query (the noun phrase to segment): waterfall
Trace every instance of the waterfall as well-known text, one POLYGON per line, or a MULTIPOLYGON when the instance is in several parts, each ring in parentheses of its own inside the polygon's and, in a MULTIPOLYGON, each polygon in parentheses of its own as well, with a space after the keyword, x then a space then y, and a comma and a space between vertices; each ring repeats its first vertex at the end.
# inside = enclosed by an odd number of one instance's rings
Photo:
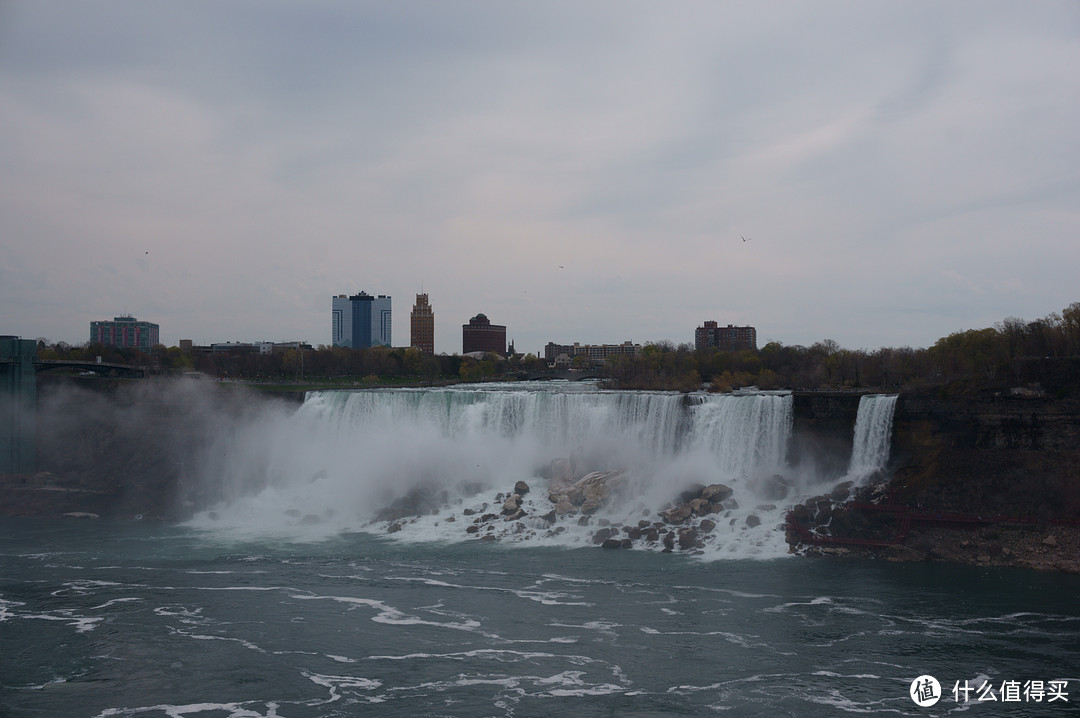
POLYGON ((574 480, 594 471, 625 471, 627 488, 592 519, 630 526, 657 520, 658 512, 690 488, 722 483, 731 489, 731 500, 715 518, 714 549, 723 542, 726 552, 784 554, 783 511, 795 499, 800 478, 791 476, 786 463, 793 418, 793 397, 788 393, 725 395, 600 390, 592 386, 518 383, 422 389, 383 389, 311 392, 291 417, 258 423, 222 437, 202 465, 201 473, 222 487, 206 494, 217 503, 192 521, 199 528, 237 528, 259 536, 269 533, 321 538, 353 530, 387 531, 387 524, 378 520, 385 507, 421 499, 399 514, 407 518, 402 536, 426 540, 465 540, 474 515, 501 511, 498 494, 508 495, 519 480, 533 487, 524 501, 527 518, 519 522, 488 521, 501 539, 588 543, 596 529, 594 522, 560 521, 557 532, 540 518, 552 510, 545 478, 555 459, 568 462, 574 480))
POLYGON ((883 470, 888 462, 892 437, 892 427, 897 395, 863 395, 860 399, 854 431, 853 448, 847 476, 854 480, 865 480, 876 472, 883 470))

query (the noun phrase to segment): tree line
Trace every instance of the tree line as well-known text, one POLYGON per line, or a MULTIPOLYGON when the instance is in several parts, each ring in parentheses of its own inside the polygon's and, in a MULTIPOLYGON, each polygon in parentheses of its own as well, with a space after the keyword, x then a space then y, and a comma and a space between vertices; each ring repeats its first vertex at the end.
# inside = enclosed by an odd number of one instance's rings
POLYGON ((1078 395, 1077 384, 1080 380, 1080 301, 1057 313, 1030 322, 1012 316, 992 327, 951 333, 927 348, 894 347, 871 350, 847 350, 831 339, 806 346, 770 342, 759 350, 723 351, 712 349, 699 352, 687 344, 676 346, 669 343, 649 344, 636 356, 609 360, 607 370, 622 388, 691 390, 706 385, 710 390, 723 392, 750 386, 766 389, 855 390, 877 388, 888 390, 915 390, 933 387, 950 393, 1032 386, 1059 396, 1078 395))
MULTIPOLYGON (((893 391, 927 388, 959 392, 1037 385, 1056 396, 1078 395, 1076 386, 1080 372, 1080 306, 1080 301, 1034 322, 1010 317, 992 327, 952 333, 927 348, 896 347, 851 351, 828 339, 806 346, 769 342, 760 349, 735 351, 695 350, 690 344, 647 343, 636 356, 611 357, 600 370, 619 388, 692 391, 702 388, 722 392, 752 386, 763 389, 858 390, 876 388, 893 391)), ((90 343, 78 346, 38 342, 38 358, 95 361, 145 366, 162 375, 196 371, 216 378, 271 382, 404 384, 525 378, 549 372, 546 362, 532 354, 505 359, 491 355, 481 359, 456 355, 429 355, 412 348, 374 347, 362 350, 322 345, 312 350, 287 349, 266 354, 185 352, 176 347, 155 346, 149 352, 90 343)))

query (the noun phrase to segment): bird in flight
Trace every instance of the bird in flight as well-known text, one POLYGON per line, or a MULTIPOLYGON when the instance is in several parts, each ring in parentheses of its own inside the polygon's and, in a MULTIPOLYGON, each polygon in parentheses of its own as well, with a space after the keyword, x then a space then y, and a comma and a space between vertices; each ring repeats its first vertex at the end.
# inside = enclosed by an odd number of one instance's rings
POLYGON ((744 243, 752 240, 752 238, 747 238, 744 236, 742 236, 740 235, 744 243))

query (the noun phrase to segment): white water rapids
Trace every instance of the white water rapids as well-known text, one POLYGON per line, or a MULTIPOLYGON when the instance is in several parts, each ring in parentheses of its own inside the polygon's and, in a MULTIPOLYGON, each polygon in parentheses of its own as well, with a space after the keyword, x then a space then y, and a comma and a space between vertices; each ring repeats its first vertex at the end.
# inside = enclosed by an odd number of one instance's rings
POLYGON ((503 543, 589 545, 598 525, 650 523, 688 487, 721 483, 733 489, 724 511, 708 517, 717 524, 706 541, 705 556, 778 556, 787 552, 782 529, 786 509, 803 498, 826 492, 839 481, 867 475, 866 466, 882 467, 887 459, 888 439, 858 442, 848 477, 820 476, 795 472, 786 461, 792 429, 792 395, 781 392, 732 395, 602 391, 588 385, 512 384, 445 388, 312 392, 293 416, 244 427, 222 437, 201 466, 201 473, 215 483, 221 503, 192 520, 198 527, 244 535, 318 539, 353 530, 386 533, 389 523, 376 520, 378 511, 409 494, 425 497, 424 514, 403 520, 395 540, 475 541, 465 530, 481 513, 500 513, 498 494, 509 495, 517 481, 525 481, 532 489, 524 498, 525 519, 509 522, 496 518, 494 533, 503 543), (576 479, 591 471, 626 470, 630 490, 605 505, 582 526, 579 516, 562 517, 555 526, 540 518, 551 511, 545 475, 554 459, 569 459, 576 479))

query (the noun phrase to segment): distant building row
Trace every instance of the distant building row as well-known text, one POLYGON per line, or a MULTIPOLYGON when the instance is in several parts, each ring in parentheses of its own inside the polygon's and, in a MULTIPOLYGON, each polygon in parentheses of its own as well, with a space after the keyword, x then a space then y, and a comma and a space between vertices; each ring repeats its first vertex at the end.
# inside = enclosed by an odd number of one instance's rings
MULTIPOLYGON (((391 346, 392 309, 390 296, 382 295, 374 296, 361 292, 354 296, 340 295, 332 298, 332 345, 353 348, 367 348, 378 345, 391 346)), ((507 353, 506 326, 492 324, 485 314, 478 314, 462 327, 462 353, 487 352, 503 355, 507 353)), ((435 316, 427 293, 417 294, 410 318, 410 346, 428 354, 434 354, 434 332, 435 316)))
POLYGON ((314 349, 310 344, 303 342, 224 342, 207 345, 194 345, 192 340, 181 340, 178 347, 185 353, 218 354, 252 354, 269 355, 288 350, 299 350, 310 351, 314 349))
MULTIPOLYGON (((392 316, 391 297, 387 295, 372 296, 362 291, 354 296, 339 295, 332 298, 332 345, 353 348, 368 348, 374 346, 391 346, 392 316)), ((107 346, 128 347, 148 352, 159 342, 159 325, 129 316, 117 316, 111 321, 91 321, 89 341, 107 346)), ((750 326, 719 326, 716 321, 705 321, 695 332, 695 350, 714 348, 722 351, 757 350, 756 328, 750 326)), ((506 356, 506 326, 492 324, 487 316, 481 313, 471 318, 462 328, 462 353, 488 352, 506 356)), ((583 355, 595 362, 601 362, 613 356, 634 356, 640 351, 641 345, 626 341, 621 344, 585 345, 578 343, 564 345, 548 342, 543 353, 549 364, 564 355, 571 359, 583 355)), ((410 318, 410 346, 429 354, 434 353, 434 313, 427 294, 418 294, 410 318)), ((307 346, 294 343, 278 345, 266 342, 232 346, 228 343, 211 345, 211 351, 255 351, 266 353, 286 348, 307 346)))
POLYGON ((562 345, 550 342, 545 346, 544 357, 547 362, 557 364, 568 363, 578 356, 586 356, 594 363, 601 363, 614 356, 634 356, 639 353, 642 347, 640 344, 635 344, 628 340, 622 344, 584 345, 576 342, 571 345, 562 345))

